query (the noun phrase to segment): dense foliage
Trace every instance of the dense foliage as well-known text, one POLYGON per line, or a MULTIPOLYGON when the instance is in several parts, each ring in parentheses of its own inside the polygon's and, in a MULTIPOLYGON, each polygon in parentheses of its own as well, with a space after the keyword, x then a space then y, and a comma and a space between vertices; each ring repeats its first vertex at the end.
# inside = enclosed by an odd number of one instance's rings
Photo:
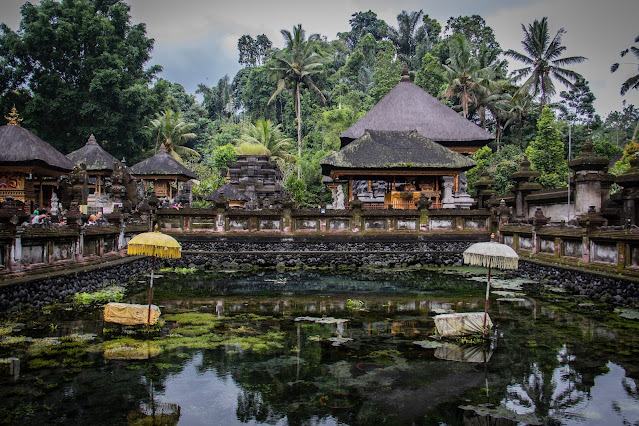
MULTIPOLYGON (((330 193, 321 182, 320 160, 339 147, 339 135, 384 97, 399 81, 403 62, 407 64, 415 83, 497 137, 495 141, 474 156, 480 165, 468 174, 469 187, 485 169, 496 179, 499 193, 507 193, 511 184, 509 178, 527 152, 535 168, 545 173, 540 182, 546 187, 566 185, 568 149, 574 158, 589 135, 598 153, 613 159, 636 135, 639 112, 632 104, 603 118, 594 113, 594 96, 585 80, 569 67, 585 59, 580 56, 565 56, 566 47, 562 43, 563 28, 554 35, 549 32, 547 17, 522 24, 524 52, 502 52, 493 31, 479 15, 451 17, 444 27, 423 11, 402 11, 395 22, 384 22, 372 10, 355 12, 349 21, 350 31, 339 33, 336 39, 314 34, 307 37, 301 24, 282 32, 287 47, 278 50, 266 36, 245 34, 238 39, 238 59, 243 68, 234 76, 224 75, 214 86, 199 85, 196 95, 187 93, 181 85, 155 77, 160 68, 147 66, 154 40, 147 38, 144 24, 131 24, 128 5, 121 0, 43 0, 39 5, 24 4, 20 27, 16 32, 2 24, 0 31, 0 107, 6 116, 14 103, 24 120, 23 125, 65 153, 81 147, 90 133, 113 155, 126 158, 129 165, 153 153, 161 139, 197 173, 203 185, 193 191, 199 196, 223 183, 226 165, 239 152, 264 152, 280 159, 285 185, 301 205, 315 206, 330 201, 330 193), (504 55, 523 60, 528 66, 510 73, 504 55), (551 103, 556 81, 566 85, 558 103, 551 103), (541 112, 544 105, 557 110, 557 120, 551 110, 541 112), (188 155, 192 149, 202 156, 188 155)), ((637 86, 630 80, 621 90, 635 90, 637 86)), ((622 54, 637 52, 634 45, 622 54)))

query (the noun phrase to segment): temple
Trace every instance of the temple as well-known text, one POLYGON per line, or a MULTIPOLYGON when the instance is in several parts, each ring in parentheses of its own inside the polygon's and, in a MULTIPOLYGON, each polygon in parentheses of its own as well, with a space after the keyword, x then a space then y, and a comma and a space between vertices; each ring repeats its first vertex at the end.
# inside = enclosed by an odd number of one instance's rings
POLYGON ((144 183, 145 190, 148 190, 148 185, 153 182, 153 191, 158 198, 168 197, 171 200, 174 196, 174 191, 177 195, 178 186, 178 182, 185 182, 191 179, 195 179, 196 175, 169 154, 163 143, 155 155, 140 162, 134 165, 130 169, 130 174, 144 183))
POLYGON ((325 182, 333 192, 333 208, 347 207, 355 197, 364 202, 365 208, 394 208, 415 209, 414 202, 423 195, 430 199, 433 208, 470 208, 474 201, 466 192, 464 172, 475 166, 475 162, 464 155, 474 153, 493 139, 492 135, 466 119, 413 83, 405 68, 400 82, 387 95, 356 123, 340 135, 341 143, 340 150, 326 157, 321 164, 325 182))
POLYGON ((70 160, 50 145, 26 129, 20 126, 20 119, 14 107, 7 118, 8 124, 0 127, 0 201, 11 199, 30 212, 37 206, 42 207, 50 207, 50 200, 60 184, 60 178, 64 175, 68 175, 74 166, 70 160))

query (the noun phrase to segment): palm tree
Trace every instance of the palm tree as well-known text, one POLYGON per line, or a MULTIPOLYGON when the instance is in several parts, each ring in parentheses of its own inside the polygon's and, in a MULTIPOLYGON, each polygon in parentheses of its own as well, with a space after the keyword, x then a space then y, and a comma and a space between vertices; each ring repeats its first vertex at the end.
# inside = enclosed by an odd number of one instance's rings
POLYGON ((269 120, 258 119, 255 124, 249 123, 245 131, 240 140, 243 144, 246 143, 254 145, 259 145, 264 147, 266 153, 272 158, 279 160, 292 160, 294 157, 286 151, 294 141, 292 138, 284 137, 281 128, 281 124, 275 125, 269 120))
MULTIPOLYGON (((396 47, 399 59, 405 63, 412 64, 412 60, 416 53, 417 47, 420 43, 424 41, 428 42, 428 35, 425 26, 420 24, 420 19, 424 12, 421 10, 409 13, 404 11, 397 16, 398 28, 389 27, 388 32, 389 37, 396 47)), ((421 61, 420 57, 417 61, 421 61)))
POLYGON ((183 162, 182 156, 199 158, 200 154, 196 151, 182 145, 191 140, 196 138, 197 134, 189 132, 197 125, 191 123, 187 123, 180 117, 181 111, 174 111, 170 108, 168 108, 160 114, 156 114, 155 118, 151 120, 149 127, 156 136, 156 151, 163 144, 170 155, 178 161, 183 162))
POLYGON ((520 149, 523 149, 523 124, 530 114, 533 107, 533 97, 526 93, 520 97, 514 97, 509 101, 510 107, 508 111, 509 117, 504 125, 504 129, 509 126, 515 123, 519 123, 519 145, 520 149))
POLYGON ((584 56, 560 57, 567 47, 561 45, 561 39, 565 31, 562 27, 551 40, 548 28, 547 16, 540 21, 536 20, 526 28, 522 23, 524 38, 522 44, 526 53, 520 53, 510 49, 503 54, 526 64, 527 66, 515 71, 516 79, 528 77, 514 96, 518 97, 530 92, 534 98, 541 94, 540 109, 547 103, 548 98, 557 92, 552 79, 553 77, 570 88, 574 87, 572 82, 583 78, 579 73, 562 67, 568 65, 577 64, 586 60, 584 56))
POLYGON ((477 93, 486 87, 495 73, 494 68, 490 65, 482 68, 477 60, 471 55, 471 46, 467 39, 461 34, 454 34, 450 40, 450 57, 443 66, 448 85, 442 97, 449 99, 458 97, 462 107, 464 117, 468 117, 469 103, 476 103, 477 93))
MULTIPOLYGON (((300 86, 304 84, 317 93, 325 105, 326 99, 310 77, 319 72, 326 60, 315 51, 316 42, 320 39, 318 34, 312 34, 305 40, 305 32, 300 24, 293 28, 293 34, 287 30, 281 30, 287 45, 285 49, 277 52, 273 55, 274 65, 269 68, 272 78, 277 81, 277 88, 270 98, 269 103, 292 84, 292 89, 295 102, 295 110, 297 121, 298 155, 301 159, 301 111, 300 86)), ((298 178, 302 171, 298 168, 298 178)))
MULTIPOLYGON (((630 77, 622 84, 620 92, 622 96, 626 94, 627 91, 631 89, 635 89, 639 90, 639 74, 630 77)), ((631 51, 635 57, 639 60, 639 48, 632 46, 619 53, 621 57, 625 57, 631 51)), ((611 66, 611 72, 615 72, 619 67, 621 63, 616 63, 611 66)), ((639 35, 634 40, 635 43, 639 43, 639 35)), ((633 65, 637 65, 637 63, 630 62, 625 64, 633 65)))

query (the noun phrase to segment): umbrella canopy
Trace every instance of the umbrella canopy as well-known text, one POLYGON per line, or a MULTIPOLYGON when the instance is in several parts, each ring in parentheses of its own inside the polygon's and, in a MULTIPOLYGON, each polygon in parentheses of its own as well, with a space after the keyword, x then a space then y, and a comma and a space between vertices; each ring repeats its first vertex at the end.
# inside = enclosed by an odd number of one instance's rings
POLYGON ((488 267, 492 267, 500 269, 517 269, 519 256, 510 246, 495 242, 483 242, 473 244, 466 249, 463 253, 464 259, 464 263, 470 265, 488 267))
MULTIPOLYGON (((488 274, 485 301, 485 305, 483 325, 483 332, 482 337, 486 337, 486 330, 487 314, 489 299, 490 283, 491 267, 502 269, 517 269, 519 256, 512 248, 504 244, 491 241, 473 244, 466 249, 463 254, 464 259, 464 263, 471 265, 488 267, 488 274)), ((494 238, 494 233, 491 237, 494 238)))
POLYGON ((157 231, 140 234, 131 239, 128 244, 127 254, 132 255, 144 255, 165 258, 181 258, 181 245, 172 237, 157 231))
POLYGON ((181 258, 181 245, 172 237, 157 231, 140 234, 131 239, 128 244, 127 250, 127 254, 132 255, 143 255, 152 256, 152 261, 150 281, 148 301, 147 328, 148 333, 151 318, 151 312, 152 308, 151 304, 153 291, 153 275, 156 257, 169 258, 181 258))

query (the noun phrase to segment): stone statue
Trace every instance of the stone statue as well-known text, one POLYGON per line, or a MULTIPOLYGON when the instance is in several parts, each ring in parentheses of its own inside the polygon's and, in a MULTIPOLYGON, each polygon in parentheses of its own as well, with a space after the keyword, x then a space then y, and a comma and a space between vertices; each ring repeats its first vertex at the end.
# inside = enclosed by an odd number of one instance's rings
POLYGON ((342 185, 338 185, 336 191, 334 206, 335 209, 345 209, 345 199, 342 187, 342 185))
POLYGON ((111 175, 111 179, 112 183, 109 189, 109 195, 113 203, 120 203, 124 208, 124 201, 126 193, 126 189, 124 185, 124 170, 116 163, 113 171, 111 175))
POLYGON ((61 208, 59 200, 57 195, 55 191, 52 191, 51 202, 51 208, 50 210, 51 214, 56 215, 60 212, 61 208))
POLYGON ((76 203, 79 205, 83 205, 87 204, 88 193, 87 180, 87 176, 86 163, 82 161, 80 164, 76 165, 71 173, 70 178, 71 183, 72 187, 72 202, 76 203))

